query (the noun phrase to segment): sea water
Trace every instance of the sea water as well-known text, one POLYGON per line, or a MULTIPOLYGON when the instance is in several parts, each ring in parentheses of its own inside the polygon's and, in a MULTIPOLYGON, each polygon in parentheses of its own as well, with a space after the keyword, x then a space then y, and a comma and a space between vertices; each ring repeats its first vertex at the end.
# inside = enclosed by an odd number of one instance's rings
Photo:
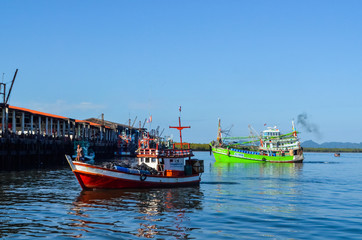
POLYGON ((0 171, 0 239, 29 239, 33 238, 64 239, 194 239, 362 239, 362 153, 342 153, 340 157, 334 157, 332 153, 305 153, 305 162, 296 164, 284 163, 217 163, 209 152, 196 152, 194 157, 205 160, 205 170, 199 187, 134 190, 82 191, 75 177, 68 166, 58 168, 17 171, 0 171))

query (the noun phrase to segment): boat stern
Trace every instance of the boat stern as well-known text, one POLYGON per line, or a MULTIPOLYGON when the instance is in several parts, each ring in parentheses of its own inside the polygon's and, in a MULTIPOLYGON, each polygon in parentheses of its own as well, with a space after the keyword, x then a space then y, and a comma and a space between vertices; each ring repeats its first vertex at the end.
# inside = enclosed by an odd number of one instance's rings
POLYGON ((293 160, 295 162, 302 162, 304 159, 304 155, 302 154, 298 155, 294 155, 293 160))

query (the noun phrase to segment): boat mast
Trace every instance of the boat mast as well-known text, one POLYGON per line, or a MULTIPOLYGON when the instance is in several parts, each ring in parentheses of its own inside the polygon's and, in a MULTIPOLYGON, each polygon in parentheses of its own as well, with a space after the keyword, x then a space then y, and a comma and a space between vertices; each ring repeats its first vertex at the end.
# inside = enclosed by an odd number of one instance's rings
POLYGON ((190 128, 190 126, 181 126, 181 120, 179 116, 179 126, 169 126, 169 128, 175 128, 179 130, 180 134, 180 141, 181 149, 183 149, 182 140, 182 130, 185 128, 190 128))
POLYGON ((295 129, 294 121, 292 121, 292 126, 293 134, 296 138, 297 136, 297 131, 295 129))
POLYGON ((222 138, 221 125, 221 121, 219 117, 218 122, 219 122, 218 125, 217 141, 221 147, 222 144, 222 138))

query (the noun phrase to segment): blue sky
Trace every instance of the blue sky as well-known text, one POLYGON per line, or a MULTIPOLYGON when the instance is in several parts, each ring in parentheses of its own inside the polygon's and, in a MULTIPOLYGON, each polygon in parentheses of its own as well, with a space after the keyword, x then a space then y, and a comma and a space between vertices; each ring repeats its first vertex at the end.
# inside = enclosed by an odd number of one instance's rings
POLYGON ((276 125, 284 132, 291 131, 291 120, 297 120, 298 114, 306 113, 308 122, 319 128, 319 134, 308 132, 297 124, 302 141, 311 139, 318 142, 335 141, 362 142, 362 93, 362 1, 214 1, 208 0, 174 1, 7 1, 0 0, 0 74, 5 73, 3 81, 10 82, 17 67, 19 71, 10 100, 11 105, 33 109, 79 119, 98 117, 104 113, 107 120, 128 124, 128 118, 144 121, 151 113, 153 117, 152 127, 166 128, 164 134, 177 136, 178 132, 167 127, 177 124, 178 108, 182 104, 182 120, 185 125, 191 125, 191 129, 184 129, 184 140, 205 143, 216 138, 218 116, 226 129, 232 126, 232 136, 248 135, 248 124, 252 125, 257 131, 263 130, 265 122, 268 126, 276 125))

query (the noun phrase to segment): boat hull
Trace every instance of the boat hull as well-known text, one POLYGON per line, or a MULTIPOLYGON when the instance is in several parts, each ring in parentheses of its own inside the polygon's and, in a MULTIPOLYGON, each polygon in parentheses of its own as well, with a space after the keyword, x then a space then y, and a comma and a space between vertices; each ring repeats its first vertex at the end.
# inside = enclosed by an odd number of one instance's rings
POLYGON ((295 163, 302 162, 304 159, 303 153, 302 155, 286 156, 275 156, 261 155, 255 154, 258 152, 254 152, 248 151, 251 153, 240 152, 223 148, 217 148, 213 147, 212 150, 213 153, 216 161, 221 162, 261 162, 282 163, 295 163))
POLYGON ((68 162, 79 183, 84 190, 89 189, 113 189, 136 188, 146 188, 169 187, 178 187, 195 186, 200 184, 200 178, 199 174, 195 174, 188 176, 177 177, 167 176, 158 176, 138 174, 121 172, 116 170, 104 168, 80 162, 74 161, 68 156, 67 157, 68 162))

